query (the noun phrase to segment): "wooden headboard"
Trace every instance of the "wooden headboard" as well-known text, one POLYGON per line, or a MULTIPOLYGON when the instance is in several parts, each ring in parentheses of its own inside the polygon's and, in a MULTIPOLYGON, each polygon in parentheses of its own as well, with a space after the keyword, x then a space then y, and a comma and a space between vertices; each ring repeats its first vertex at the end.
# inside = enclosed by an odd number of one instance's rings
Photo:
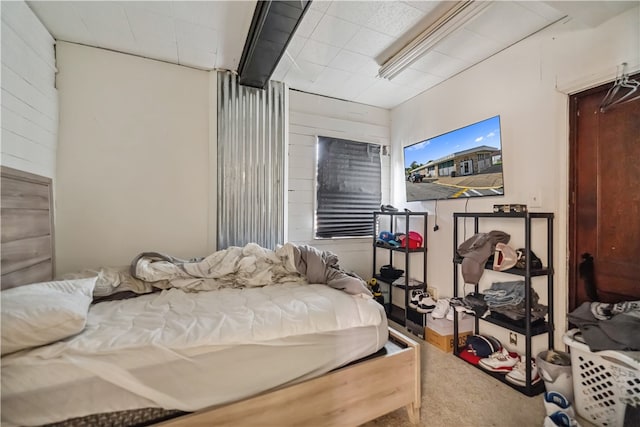
POLYGON ((0 236, 1 249, 0 256, 1 289, 6 289, 31 283, 52 280, 54 273, 54 239, 52 183, 51 179, 1 166, 0 236))

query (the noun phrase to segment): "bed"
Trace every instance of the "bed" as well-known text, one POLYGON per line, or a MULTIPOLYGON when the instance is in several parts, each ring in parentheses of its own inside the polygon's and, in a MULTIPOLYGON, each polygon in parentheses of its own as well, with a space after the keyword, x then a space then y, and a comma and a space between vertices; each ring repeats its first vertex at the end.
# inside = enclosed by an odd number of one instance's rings
MULTIPOLYGON (((174 289, 124 300, 91 304, 85 329, 78 336, 38 348, 3 355, 2 402, 3 425, 25 424, 95 425, 111 416, 124 417, 123 425, 358 425, 405 406, 411 422, 418 423, 420 402, 420 368, 418 343, 387 327, 384 312, 373 300, 357 299, 325 286, 286 284, 254 289, 226 289, 195 296, 174 289), (237 310, 232 330, 211 332, 216 328, 205 323, 193 334, 197 340, 208 334, 224 340, 212 344, 208 337, 196 347, 182 343, 193 324, 204 321, 187 318, 199 305, 209 308, 221 304, 211 312, 218 312, 222 306, 239 307, 237 300, 256 303, 237 310), (176 332, 159 346, 152 329, 149 340, 128 339, 114 332, 140 320, 136 315, 145 305, 158 309, 165 320, 176 323, 176 332), (318 312, 345 304, 359 316, 335 317, 326 323, 291 320, 300 307, 316 307, 318 312), (263 306, 262 301, 271 301, 290 329, 261 329, 261 322, 242 326, 247 313, 259 313, 263 306), (102 352, 99 360, 78 358, 78 349, 91 343, 100 347, 106 341, 118 342, 114 351, 102 352), (154 382, 175 384, 165 393, 158 393, 154 382), (240 338, 258 333, 259 345, 240 338), (172 307, 171 315, 186 314, 172 318, 163 311, 163 303, 172 307), (298 329, 298 324, 307 322, 313 326, 310 331, 298 329), (109 325, 107 338, 98 325, 109 325), (114 317, 122 323, 108 324, 114 317), (47 379, 47 372, 54 372, 53 379, 47 379), (350 324, 357 317, 363 322, 350 324)), ((54 275, 53 220, 51 205, 51 183, 48 179, 2 167, 2 290, 51 280, 54 275)), ((224 318, 234 320, 232 310, 224 318)), ((273 312, 265 312, 264 317, 274 316, 273 312)))

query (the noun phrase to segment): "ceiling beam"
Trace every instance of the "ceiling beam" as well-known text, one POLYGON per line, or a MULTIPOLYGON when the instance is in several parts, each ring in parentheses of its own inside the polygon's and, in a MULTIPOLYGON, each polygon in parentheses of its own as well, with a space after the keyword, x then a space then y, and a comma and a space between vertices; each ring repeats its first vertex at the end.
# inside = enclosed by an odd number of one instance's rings
POLYGON ((295 31, 312 1, 301 0, 293 1, 269 1, 258 1, 244 47, 238 70, 240 84, 263 89, 267 84, 295 31))

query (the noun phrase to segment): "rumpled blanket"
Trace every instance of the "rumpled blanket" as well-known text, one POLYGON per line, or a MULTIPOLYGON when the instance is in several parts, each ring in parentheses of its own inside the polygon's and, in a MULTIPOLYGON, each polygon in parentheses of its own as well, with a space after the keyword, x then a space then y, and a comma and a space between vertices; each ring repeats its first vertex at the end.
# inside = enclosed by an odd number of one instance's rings
POLYGON ((208 291, 224 288, 243 288, 285 283, 309 283, 324 284, 351 294, 369 298, 373 297, 366 284, 361 278, 343 271, 338 264, 338 256, 328 251, 321 251, 310 246, 287 243, 273 250, 264 248, 254 243, 250 243, 243 247, 231 247, 213 253, 207 257, 184 260, 156 252, 143 252, 135 257, 128 268, 102 268, 96 271, 88 271, 72 276, 76 278, 90 274, 98 276, 93 298, 102 298, 122 292, 131 292, 135 294, 148 293, 158 289, 179 288, 187 292, 208 291))
POLYGON ((240 288, 262 286, 269 284, 290 283, 305 283, 306 279, 296 270, 294 263, 294 251, 295 245, 288 243, 279 247, 274 251, 262 247, 254 243, 250 243, 243 247, 232 246, 224 250, 215 252, 205 258, 187 261, 156 252, 144 252, 134 258, 130 267, 130 275, 145 282, 154 282, 154 287, 162 289, 173 288, 180 288, 187 291, 208 291, 223 288, 240 288))

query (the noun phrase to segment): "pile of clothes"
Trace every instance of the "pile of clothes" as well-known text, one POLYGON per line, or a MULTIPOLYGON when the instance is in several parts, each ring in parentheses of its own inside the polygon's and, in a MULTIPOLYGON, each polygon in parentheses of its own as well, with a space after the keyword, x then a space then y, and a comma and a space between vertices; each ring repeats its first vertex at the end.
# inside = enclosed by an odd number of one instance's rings
MULTIPOLYGON (((509 282, 498 282, 492 283, 491 287, 484 292, 487 305, 492 317, 523 327, 526 315, 525 304, 525 285, 524 281, 513 281, 509 282)), ((539 303, 539 294, 532 288, 530 289, 531 309, 530 322, 534 324, 543 322, 548 310, 547 306, 539 303)))
MULTIPOLYGON (((525 286, 524 281, 511 281, 507 282, 496 282, 492 283, 491 287, 482 293, 470 293, 463 298, 462 304, 473 311, 476 316, 483 317, 489 316, 496 319, 513 324, 514 326, 525 327, 526 312, 525 307, 525 286)), ((530 321, 532 325, 543 323, 548 310, 547 306, 539 303, 539 296, 536 291, 532 288, 530 292, 531 302, 531 312, 530 321)))
POLYGON ((612 350, 627 351, 640 351, 640 301, 623 301, 618 303, 584 302, 567 316, 569 321, 580 329, 583 339, 592 351, 612 350))

